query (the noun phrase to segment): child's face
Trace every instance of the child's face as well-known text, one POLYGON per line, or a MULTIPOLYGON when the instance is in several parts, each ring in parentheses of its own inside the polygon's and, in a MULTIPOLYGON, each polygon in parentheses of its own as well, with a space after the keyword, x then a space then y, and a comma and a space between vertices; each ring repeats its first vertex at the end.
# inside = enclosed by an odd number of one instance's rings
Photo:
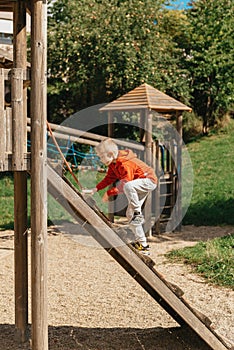
POLYGON ((112 152, 107 152, 109 153, 102 152, 104 153, 99 153, 98 155, 102 163, 106 165, 106 166, 110 165, 113 160, 114 159, 113 154, 112 152))

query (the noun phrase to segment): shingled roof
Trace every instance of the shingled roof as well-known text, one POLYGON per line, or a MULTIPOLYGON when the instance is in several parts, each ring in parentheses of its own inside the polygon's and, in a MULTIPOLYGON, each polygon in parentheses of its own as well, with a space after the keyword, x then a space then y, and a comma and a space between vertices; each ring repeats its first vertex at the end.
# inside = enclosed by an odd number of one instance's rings
POLYGON ((149 109, 154 110, 158 112, 172 112, 177 110, 180 111, 189 111, 193 110, 189 107, 160 91, 151 86, 145 83, 125 94, 124 95, 100 108, 100 111, 130 110, 143 109, 149 109))

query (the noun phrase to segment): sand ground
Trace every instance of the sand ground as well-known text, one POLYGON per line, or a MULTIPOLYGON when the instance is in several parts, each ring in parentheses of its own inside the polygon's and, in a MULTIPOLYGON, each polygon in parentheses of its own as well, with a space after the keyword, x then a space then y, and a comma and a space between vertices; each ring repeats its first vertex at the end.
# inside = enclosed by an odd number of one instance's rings
MULTIPOLYGON (((105 250, 93 243, 91 239, 84 240, 82 233, 77 229, 77 225, 63 224, 59 229, 51 227, 48 231, 48 293, 49 303, 48 312, 49 334, 49 349, 54 350, 184 350, 206 350, 207 346, 185 328, 183 329, 122 269, 105 250)), ((174 264, 167 261, 164 254, 172 249, 196 244, 198 240, 203 240, 234 233, 234 227, 204 227, 184 226, 181 233, 170 233, 158 235, 151 240, 151 258, 155 261, 157 270, 164 275, 167 280, 176 284, 183 290, 185 299, 195 308, 210 318, 215 331, 229 344, 234 343, 234 291, 227 288, 217 287, 208 283, 201 277, 193 273, 188 265, 174 264)), ((15 339, 14 312, 14 237, 12 231, 1 231, 0 236, 0 281, 1 285, 0 306, 0 350, 11 350, 30 349, 29 343, 19 345, 15 339)), ((31 313, 29 300, 29 323, 31 313)), ((29 238, 29 256, 30 254, 30 236, 29 238)))

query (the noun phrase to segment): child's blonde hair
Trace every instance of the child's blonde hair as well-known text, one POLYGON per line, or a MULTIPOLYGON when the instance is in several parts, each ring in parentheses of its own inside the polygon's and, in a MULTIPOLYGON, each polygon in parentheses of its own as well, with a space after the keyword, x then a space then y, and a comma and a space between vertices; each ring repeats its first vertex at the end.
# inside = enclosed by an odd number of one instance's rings
POLYGON ((112 153, 114 158, 116 159, 118 156, 118 147, 116 143, 110 138, 107 138, 100 142, 95 148, 97 155, 99 155, 105 153, 105 154, 112 153))

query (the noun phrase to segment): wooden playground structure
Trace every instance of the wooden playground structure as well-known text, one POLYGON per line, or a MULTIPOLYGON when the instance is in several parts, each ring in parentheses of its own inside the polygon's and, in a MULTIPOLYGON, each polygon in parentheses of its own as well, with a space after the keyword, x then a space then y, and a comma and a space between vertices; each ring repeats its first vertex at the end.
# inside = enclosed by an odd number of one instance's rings
MULTIPOLYGON (((185 111, 191 112, 191 108, 154 88, 148 84, 144 83, 116 100, 103 106, 97 110, 97 114, 100 113, 105 114, 105 123, 104 127, 107 127, 107 136, 113 138, 120 148, 125 148, 132 149, 138 156, 141 159, 154 168, 159 180, 158 186, 151 196, 149 195, 145 204, 145 211, 146 223, 144 229, 147 234, 158 233, 162 232, 162 227, 167 227, 168 231, 180 231, 182 219, 181 182, 181 175, 182 163, 181 159, 182 145, 182 113, 185 111), (130 134, 129 128, 134 128, 137 135, 137 140, 118 139, 116 132, 116 124, 119 128, 127 126, 130 134), (161 143, 157 138, 154 131, 156 129, 161 129, 161 143), (167 129, 167 141, 163 136, 163 128, 167 129), (127 123, 124 120, 126 113, 131 122, 127 123), (175 127, 172 125, 171 120, 174 120, 175 127), (137 118, 137 122, 133 120, 137 118)), ((55 137, 62 143, 66 140, 69 145, 67 150, 63 147, 65 155, 69 153, 70 144, 83 144, 91 146, 95 146, 106 137, 89 131, 83 131, 73 127, 69 127, 69 122, 66 126, 49 123, 52 129, 55 137)), ((108 215, 111 221, 114 221, 115 216, 125 216, 125 211, 127 204, 126 199, 124 195, 119 195, 113 200, 109 200, 109 211, 108 215)), ((78 126, 82 127, 82 122, 77 122, 78 126)), ((76 120, 79 121, 79 113, 77 113, 76 120)), ((89 118, 89 112, 87 111, 87 118, 89 118)), ((30 129, 30 120, 28 120, 29 127, 30 129)))
MULTIPOLYGON (((28 338, 28 228, 27 177, 29 171, 31 178, 31 308, 31 337, 33 350, 48 350, 47 289, 47 179, 49 191, 56 199, 75 219, 79 225, 86 229, 127 272, 182 326, 186 325, 209 345, 211 349, 220 350, 228 348, 224 341, 211 329, 210 323, 203 315, 193 310, 183 298, 180 290, 168 282, 154 270, 152 260, 144 258, 135 252, 121 236, 128 235, 125 231, 115 230, 111 223, 99 210, 93 202, 83 197, 75 188, 59 175, 47 164, 46 125, 46 102, 47 96, 46 73, 46 34, 47 0, 0 0, 0 11, 13 11, 14 25, 13 63, 10 69, 0 68, 0 130, 2 136, 0 140, 0 172, 10 171, 14 173, 14 239, 15 261, 15 324, 19 342, 25 342, 28 338), (30 72, 27 67, 26 12, 31 15, 31 51, 30 72), (31 152, 27 153, 27 89, 30 84, 30 110, 31 152), (5 105, 5 81, 11 82, 11 107, 5 105)), ((151 119, 148 106, 141 123, 146 124, 145 143, 145 160, 151 163, 152 146, 151 133, 151 119)), ((180 108, 177 114, 177 127, 178 133, 182 133, 182 116, 180 108)), ((111 112, 115 107, 107 105, 110 125, 112 116, 111 112)), ((109 128, 109 136, 113 136, 113 127, 109 128)), ((179 188, 176 196, 180 196, 179 188)))
POLYGON ((15 266, 15 323, 19 341, 25 341, 27 337, 28 321, 28 258, 27 249, 28 239, 27 235, 28 229, 27 190, 27 170, 31 172, 31 222, 32 244, 31 264, 32 270, 31 276, 32 294, 32 349, 48 349, 47 300, 47 261, 46 257, 47 251, 47 182, 46 163, 47 159, 46 150, 46 118, 47 110, 46 106, 47 96, 46 71, 47 51, 46 53, 47 2, 43 0, 10 0, 6 1, 0 0, 0 11, 13 12, 13 64, 10 70, 0 69, 0 116, 1 120, 0 171, 14 171, 14 196, 15 266), (31 117, 31 154, 27 154, 27 88, 30 83, 31 97, 30 111, 31 117), (31 67, 29 72, 27 68, 27 48, 26 17, 27 12, 31 17, 31 67), (11 108, 5 108, 5 82, 11 80, 11 108))

